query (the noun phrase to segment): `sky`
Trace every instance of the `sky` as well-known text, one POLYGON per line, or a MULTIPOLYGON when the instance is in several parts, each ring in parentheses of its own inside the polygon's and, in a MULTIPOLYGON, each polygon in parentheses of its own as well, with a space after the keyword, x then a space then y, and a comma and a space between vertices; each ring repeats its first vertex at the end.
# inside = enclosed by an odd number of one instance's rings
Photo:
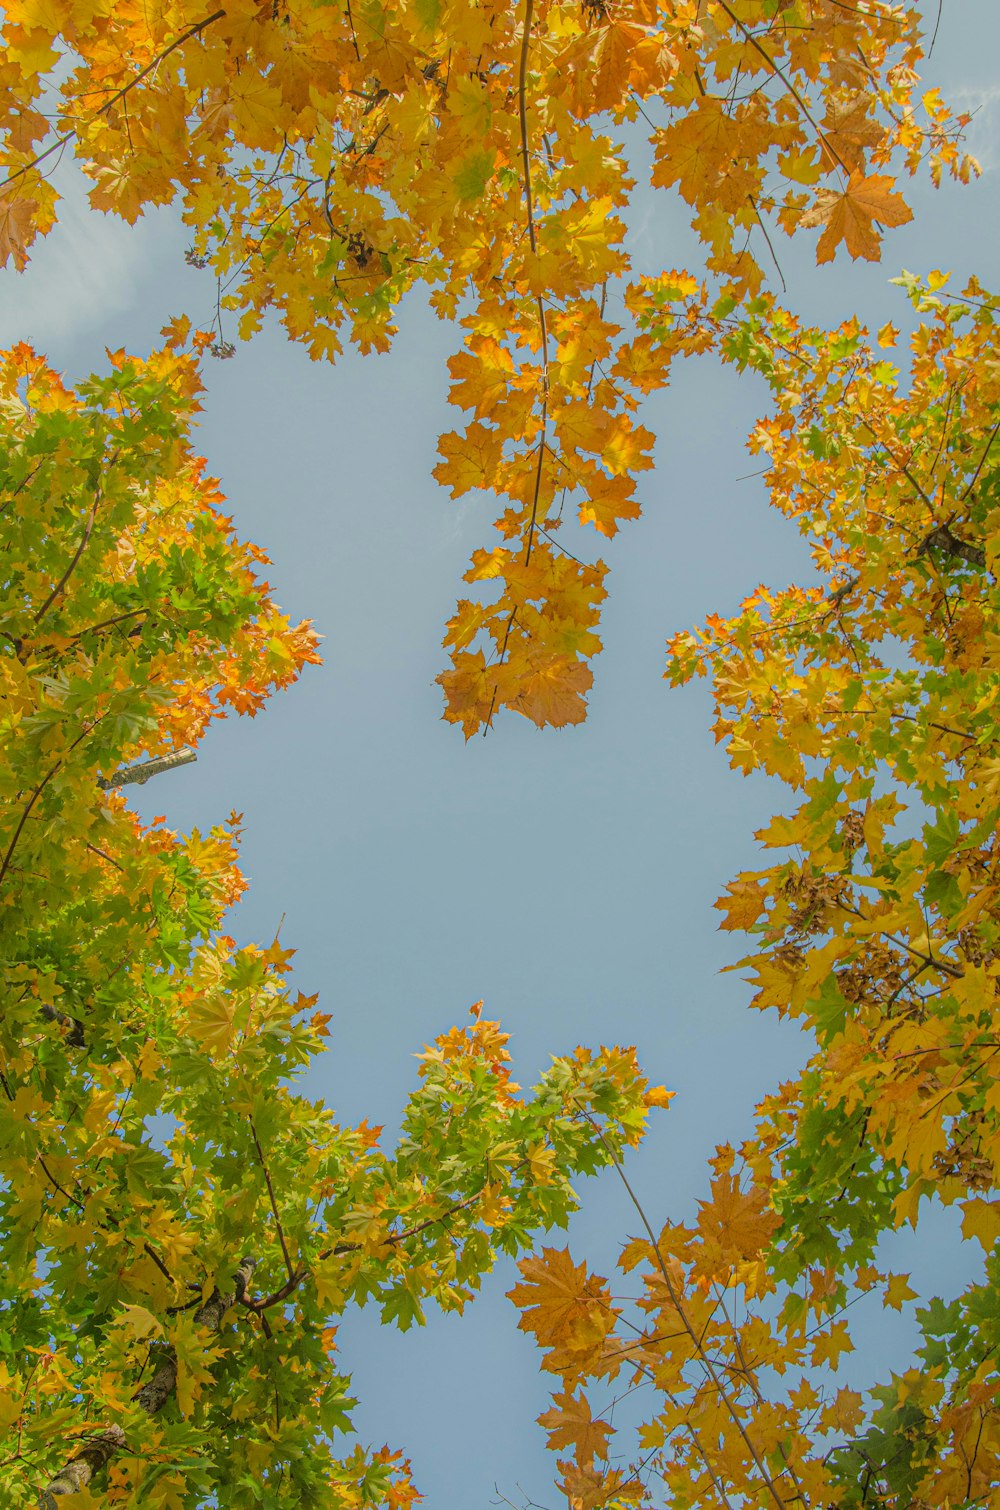
MULTIPOLYGON (((809 574, 803 543, 768 504, 743 441, 765 399, 759 386, 706 360, 684 365, 640 417, 658 436, 655 471, 645 475, 644 517, 608 545, 609 593, 588 721, 577 729, 543 732, 510 715, 470 744, 440 718, 441 636, 472 548, 491 542, 489 502, 452 501, 431 479, 438 433, 451 427, 445 363, 457 337, 417 300, 404 308, 391 355, 315 365, 272 323, 231 361, 210 363, 199 444, 227 495, 238 532, 270 550, 273 593, 292 618, 311 617, 323 635, 325 660, 253 722, 235 719, 212 730, 195 763, 134 792, 136 806, 180 829, 211 826, 234 808, 247 815, 241 862, 252 883, 229 928, 240 941, 281 939, 296 950, 294 983, 333 1013, 331 1047, 306 1082, 344 1120, 383 1123, 391 1136, 417 1068, 413 1055, 478 1001, 512 1033, 515 1079, 528 1085, 550 1057, 582 1043, 634 1042, 647 1075, 678 1092, 628 1169, 653 1221, 684 1220, 707 1187, 705 1160, 717 1142, 746 1137, 755 1101, 799 1068, 807 1048, 796 1028, 747 1010, 748 987, 725 967, 739 957, 740 941, 718 931, 712 904, 732 875, 756 864, 753 834, 787 799, 766 779, 736 775, 712 740, 705 684, 677 691, 663 682, 666 637, 716 611, 729 614, 760 581, 778 588, 809 574)), ((428 1510, 481 1510, 501 1497, 555 1507, 554 1470, 534 1417, 549 1404, 535 1349, 504 1296, 515 1274, 502 1264, 464 1318, 432 1316, 426 1330, 398 1335, 364 1312, 344 1322, 339 1337, 361 1404, 354 1417, 363 1441, 406 1447, 428 1510)), ((777 246, 792 308, 827 326, 857 312, 872 325, 908 322, 906 297, 886 282, 900 270, 976 272, 988 287, 999 284, 1000 8, 996 0, 946 0, 927 80, 955 107, 976 111, 967 143, 985 169, 973 187, 907 185, 915 222, 886 235, 883 264, 814 267, 809 236, 777 246)), ((128 226, 91 213, 68 171, 64 219, 22 275, 0 275, 0 344, 26 338, 75 380, 102 364, 104 346, 148 352, 166 319, 183 311, 207 326, 215 298, 210 277, 184 266, 185 229, 168 209, 128 226)), ((636 1219, 614 1174, 581 1186, 583 1209, 569 1229, 570 1251, 606 1274, 636 1219)), ((699 263, 683 209, 666 195, 637 193, 630 248, 644 271, 699 263)), ((945 1212, 914 1240, 895 1238, 887 1261, 933 1291, 957 1289, 971 1265, 945 1212)), ((913 1320, 885 1315, 876 1302, 854 1325, 865 1344, 846 1366, 852 1385, 904 1364, 913 1320)))

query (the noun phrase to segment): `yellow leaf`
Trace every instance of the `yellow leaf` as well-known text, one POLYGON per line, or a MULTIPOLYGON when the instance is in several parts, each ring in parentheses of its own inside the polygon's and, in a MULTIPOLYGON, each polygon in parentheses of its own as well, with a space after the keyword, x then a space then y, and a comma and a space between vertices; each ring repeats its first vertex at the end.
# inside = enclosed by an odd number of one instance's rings
POLYGON ((445 459, 434 467, 433 474, 439 483, 451 489, 454 498, 473 490, 489 487, 493 480, 502 455, 503 444, 501 434, 476 421, 466 429, 464 436, 451 431, 440 438, 437 449, 445 459))
POLYGON ((715 908, 724 912, 726 917, 719 927, 724 930, 746 930, 752 927, 765 910, 768 892, 765 886, 752 877, 744 875, 727 884, 728 896, 721 897, 713 904, 715 908))
POLYGON ((968 1238, 975 1237, 987 1252, 991 1252, 1000 1234, 1000 1201, 988 1201, 978 1196, 960 1203, 963 1212, 962 1229, 963 1237, 968 1238))
POLYGON ((12 259, 17 270, 23 270, 27 262, 27 249, 34 237, 34 223, 38 205, 34 198, 25 197, 0 197, 0 267, 12 259))
POLYGON ((163 1328, 161 1322, 147 1309, 139 1305, 127 1304, 121 1307, 121 1319, 128 1332, 136 1339, 141 1339, 154 1335, 163 1335, 163 1328))
POLYGON ((908 1282, 909 1275, 890 1275, 885 1291, 885 1304, 895 1310, 901 1311, 903 1304, 907 1301, 917 1298, 917 1292, 911 1289, 908 1282))
POLYGON ((863 1419, 863 1398, 860 1393, 849 1388, 842 1388, 838 1392, 834 1400, 823 1409, 820 1420, 824 1430, 852 1434, 863 1419))
POLYGON ((585 697, 593 682, 593 672, 581 661, 570 657, 539 654, 530 658, 518 680, 518 692, 510 705, 540 727, 544 725, 559 727, 582 722, 586 716, 585 697))
POLYGON ((813 1367, 827 1364, 836 1369, 842 1351, 853 1351, 853 1344, 850 1339, 846 1322, 833 1323, 826 1332, 821 1333, 813 1340, 812 1359, 813 1367))
POLYGON ((613 1429, 609 1423, 592 1417, 590 1405, 585 1395, 578 1395, 568 1391, 553 1395, 553 1407, 537 1418, 548 1434, 548 1448, 557 1452, 571 1446, 578 1461, 588 1461, 596 1457, 607 1457, 607 1441, 613 1429))

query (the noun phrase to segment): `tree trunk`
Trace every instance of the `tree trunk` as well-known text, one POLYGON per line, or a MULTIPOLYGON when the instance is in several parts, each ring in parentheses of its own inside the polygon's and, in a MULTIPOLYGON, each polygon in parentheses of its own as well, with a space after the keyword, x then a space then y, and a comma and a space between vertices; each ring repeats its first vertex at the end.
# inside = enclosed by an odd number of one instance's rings
MULTIPOLYGON (((112 1425, 94 1436, 68 1460, 40 1495, 39 1510, 58 1510, 56 1497, 72 1494, 85 1488, 116 1452, 125 1446, 124 1432, 118 1425, 112 1425)), ((214 1332, 219 1330, 226 1314, 237 1301, 244 1298, 257 1263, 256 1258, 244 1256, 234 1277, 234 1289, 221 1295, 217 1288, 210 1297, 195 1313, 195 1324, 214 1332)), ((153 1416, 164 1406, 176 1388, 177 1366, 175 1357, 171 1351, 165 1357, 151 1379, 132 1397, 148 1415, 153 1416)))

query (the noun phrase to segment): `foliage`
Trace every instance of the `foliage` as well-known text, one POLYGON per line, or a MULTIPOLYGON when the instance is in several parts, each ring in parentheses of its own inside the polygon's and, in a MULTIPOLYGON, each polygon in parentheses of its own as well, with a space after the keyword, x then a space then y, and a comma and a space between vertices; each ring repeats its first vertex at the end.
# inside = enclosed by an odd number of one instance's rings
POLYGON ((633 1306, 556 1248, 528 1255, 512 1295, 559 1385, 545 1424, 572 1510, 666 1498, 673 1505, 955 1506, 988 1503, 1000 1474, 996 1366, 1000 1146, 993 1021, 1000 916, 995 859, 1000 793, 995 562, 1000 534, 995 300, 973 282, 959 297, 903 280, 922 315, 907 382, 853 321, 835 333, 807 329, 764 292, 758 240, 815 229, 818 257, 878 258, 881 231, 911 218, 894 173, 971 174, 956 121, 933 91, 916 104, 921 43, 915 7, 827 0, 481 0, 132 6, 101 0, 9 0, 2 23, 0 255, 20 268, 58 213, 52 169, 72 146, 98 207, 134 220, 146 206, 179 202, 193 238, 187 260, 216 276, 218 323, 208 336, 177 320, 148 362, 114 354, 111 373, 70 392, 26 346, 3 357, 0 630, 0 799, 2 1373, 6 1501, 128 1504, 406 1506, 416 1497, 405 1459, 351 1440, 349 1382, 337 1366, 334 1319, 356 1302, 407 1328, 429 1302, 461 1310, 500 1251, 518 1255, 573 1208, 571 1178, 620 1161, 666 1093, 648 1089, 628 1049, 560 1058, 527 1099, 510 1083, 504 1035, 478 1015, 428 1048, 395 1151, 296 1094, 294 1080, 322 1045, 326 1018, 287 986, 288 949, 237 947, 221 927, 243 884, 235 863, 239 816, 203 838, 138 823, 117 786, 133 763, 179 758, 227 708, 253 713, 316 656, 315 634, 277 611, 188 444, 202 348, 227 357, 272 308, 313 357, 388 347, 399 302, 416 285, 465 330, 448 397, 469 418, 440 439, 436 477, 453 495, 494 494, 501 543, 475 552, 446 641, 445 716, 471 736, 505 707, 556 727, 584 718, 607 566, 560 544, 566 504, 606 538, 639 513, 636 474, 650 467, 654 438, 635 418, 642 396, 666 383, 676 357, 712 350, 771 384, 776 412, 754 430, 776 504, 809 538, 822 585, 752 593, 738 615, 672 641, 671 679, 709 674, 731 763, 784 780, 799 805, 759 835, 778 861, 730 885, 724 926, 753 933, 755 1003, 797 1018, 817 1040, 806 1071, 767 1100, 743 1149, 721 1148, 694 1224, 644 1225, 620 1261, 642 1284, 633 1306), (987 1251, 985 1282, 924 1306, 921 1363, 864 1398, 835 1377, 867 1295, 898 1309, 914 1298, 906 1278, 876 1268, 878 1237, 919 1218, 922 1198, 960 1205, 964 1231, 987 1251), (634 270, 624 243, 632 186, 624 141, 643 120, 652 134, 652 186, 680 194, 706 253, 697 273, 634 270), (654 1398, 631 1462, 594 1393, 621 1378, 654 1398))
POLYGON ((506 706, 544 726, 583 720, 607 571, 585 535, 569 552, 556 539, 567 503, 605 538, 639 513, 636 474, 650 467, 653 436, 634 417, 640 398, 667 377, 662 354, 617 298, 632 263, 623 243, 632 184, 620 133, 644 122, 654 149, 652 188, 676 192, 690 207, 712 285, 725 300, 758 294, 773 232, 820 229, 817 256, 879 257, 879 229, 911 218, 888 166, 968 176, 975 166, 957 152, 955 122, 934 92, 915 100, 922 51, 917 7, 832 0, 560 0, 344 0, 231 0, 216 9, 182 0, 151 8, 94 0, 13 0, 5 7, 0 255, 23 267, 33 238, 53 226, 58 198, 49 171, 70 144, 91 182, 91 204, 134 221, 145 206, 180 201, 193 237, 188 260, 215 273, 220 299, 215 351, 230 355, 229 320, 247 337, 271 308, 314 357, 334 357, 344 331, 364 350, 388 346, 395 307, 410 288, 423 284, 440 316, 460 316, 464 346, 450 361, 451 402, 471 417, 441 439, 437 478, 456 497, 483 490, 499 502, 499 543, 475 552, 465 579, 475 590, 447 625, 446 716, 472 735, 506 706))
MULTIPOLYGON (((1000 971, 998 632, 1000 628, 1000 372, 995 355, 998 300, 973 283, 952 297, 937 273, 924 288, 908 274, 901 280, 924 319, 912 338, 908 382, 888 357, 898 333, 885 325, 874 348, 855 321, 832 333, 806 328, 765 298, 742 321, 714 321, 722 357, 767 378, 776 410, 754 429, 750 449, 766 458, 772 501, 808 539, 821 585, 752 592, 738 614, 672 640, 670 679, 709 676, 718 715, 715 730, 736 770, 762 770, 786 783, 796 804, 757 835, 775 863, 735 879, 720 902, 725 928, 752 933, 755 950, 737 966, 752 973, 755 1006, 796 1018, 816 1039, 805 1072, 762 1103, 755 1132, 738 1154, 719 1149, 711 1192, 692 1228, 669 1224, 625 1246, 621 1268, 640 1275, 639 1319, 557 1251, 521 1263, 525 1281, 512 1292, 561 1387, 544 1422, 554 1446, 570 1449, 562 1481, 572 1504, 589 1507, 641 1500, 657 1478, 674 1504, 958 1507, 993 1503, 1000 1472, 1000 1384, 996 1373, 1000 1154, 996 981, 1000 971), (950 1302, 925 1297, 919 1364, 864 1397, 836 1383, 837 1364, 876 1294, 896 1310, 915 1297, 906 1275, 882 1275, 874 1265, 879 1237, 919 1218, 922 1201, 959 1205, 963 1233, 988 1255, 984 1279, 950 1302), (593 1410, 585 1386, 626 1376, 656 1400, 639 1432, 639 1456, 623 1469, 609 1416, 593 1410)), ((690 322, 664 302, 647 327, 669 352, 690 322)))
POLYGON ((398 1451, 368 1451, 351 1438, 349 1380, 336 1365, 335 1319, 349 1306, 371 1303, 402 1329, 421 1319, 426 1302, 461 1310, 499 1253, 524 1252, 534 1229, 563 1223, 574 1204, 570 1177, 593 1171, 640 1137, 649 1106, 665 1102, 638 1074, 631 1050, 557 1058, 529 1098, 510 1081, 504 1035, 478 1014, 427 1049, 394 1152, 380 1151, 378 1128, 344 1128, 294 1090, 294 1080, 322 1046, 328 1018, 285 986, 290 949, 239 947, 219 927, 244 886, 235 862, 239 821, 186 838, 140 823, 108 780, 124 764, 197 743, 209 721, 231 708, 251 713, 317 655, 314 631, 284 620, 253 573, 264 553, 233 538, 217 489, 188 445, 199 385, 196 363, 169 345, 144 363, 114 354, 111 371, 71 391, 25 346, 0 358, 3 433, 0 532, 6 565, 0 598, 0 716, 5 753, 0 824, 0 1306, 0 1480, 4 1505, 70 1504, 407 1506, 415 1494, 398 1451))

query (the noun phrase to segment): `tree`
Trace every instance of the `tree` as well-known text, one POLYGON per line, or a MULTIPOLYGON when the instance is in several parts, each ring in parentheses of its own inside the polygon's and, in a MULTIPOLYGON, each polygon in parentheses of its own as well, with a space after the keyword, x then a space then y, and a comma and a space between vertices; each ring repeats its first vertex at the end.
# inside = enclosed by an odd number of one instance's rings
MULTIPOLYGON (((736 878, 718 904, 727 928, 752 934, 753 1005, 798 1018, 817 1047, 802 1075, 762 1103, 755 1132, 738 1154, 721 1147, 695 1227, 651 1225, 622 1251, 622 1270, 641 1276, 638 1323, 598 1280, 555 1249, 521 1263, 524 1280, 512 1293, 561 1387, 543 1420, 555 1448, 569 1449, 562 1486, 584 1508, 640 1499, 657 1477, 678 1503, 948 1507, 993 1504, 1000 1471, 998 1248, 1000 1229, 1000 1098, 997 1093, 998 877, 997 560, 1000 555, 1000 369, 995 358, 998 299, 973 282, 959 294, 937 273, 923 286, 908 274, 901 281, 925 319, 912 338, 909 382, 887 356, 899 334, 887 323, 875 348, 855 321, 834 332, 807 328, 763 298, 740 320, 714 321, 722 357, 767 378, 776 410, 753 431, 751 449, 766 458, 772 501, 808 539, 822 586, 752 591, 739 613, 673 639, 670 678, 710 677, 718 717, 714 728, 738 771, 767 770, 793 792, 796 806, 757 835, 776 862, 736 878), (869 1293, 896 1309, 914 1296, 906 1275, 881 1274, 874 1264, 879 1237, 919 1218, 923 1202, 960 1205, 963 1235, 983 1245, 986 1276, 957 1297, 922 1297, 920 1360, 871 1394, 836 1387, 836 1366, 869 1293), (585 1391, 621 1375, 651 1385, 654 1399, 631 1467, 610 1466, 621 1445, 585 1391)), ((689 312, 652 297, 649 332, 668 351, 682 349, 689 312)))
POLYGON ((565 551, 557 538, 566 501, 604 537, 638 514, 635 474, 649 467, 652 437, 635 419, 640 396, 666 382, 675 356, 714 349, 773 381, 779 417, 763 428, 777 501, 816 531, 830 590, 755 594, 738 620, 674 644, 678 680, 713 661, 721 735, 739 766, 768 768, 806 796, 801 812, 767 831, 806 855, 733 883, 729 921, 761 929, 758 1003, 797 1013, 818 1032, 818 1054, 803 1080, 770 1100, 741 1156, 723 1148, 695 1229, 651 1227, 623 1256, 646 1284, 637 1323, 599 1280, 553 1249, 526 1258, 514 1296, 563 1386, 545 1419, 578 1510, 638 1500, 652 1470, 678 1503, 979 1503, 996 1478, 991 1290, 929 1310, 924 1371, 890 1384, 874 1414, 849 1390, 823 1401, 815 1376, 850 1344, 842 1307, 876 1285, 897 1305, 907 1287, 870 1264, 877 1233, 916 1214, 922 1193, 963 1200, 968 1232, 996 1237, 990 1122, 993 776, 988 588, 995 396, 990 299, 973 285, 968 329, 949 305, 922 336, 908 396, 856 330, 805 332, 767 296, 751 237, 818 229, 817 257, 878 258, 879 230, 910 218, 890 166, 969 176, 955 121, 933 93, 914 105, 921 42, 914 8, 807 0, 459 3, 229 5, 211 12, 13 0, 4 18, 2 253, 19 268, 57 213, 51 169, 70 144, 93 184, 91 203, 134 220, 144 205, 180 201, 193 237, 188 259, 217 277, 217 328, 209 336, 175 321, 164 350, 71 393, 25 348, 6 359, 9 487, 0 514, 12 546, 4 593, 5 802, 0 892, 10 1010, 4 1020, 5 1308, 18 1327, 5 1412, 11 1502, 54 1502, 106 1473, 112 1503, 406 1504, 414 1494, 398 1457, 339 1451, 347 1385, 330 1363, 332 1316, 368 1298, 405 1326, 428 1298, 461 1307, 498 1249, 516 1253, 571 1208, 571 1176, 619 1161, 664 1093, 649 1090, 628 1050, 560 1059, 529 1101, 515 1098, 497 1025, 475 1020, 431 1048, 395 1154, 294 1095, 292 1080, 322 1041, 323 1016, 285 990, 286 949, 236 949, 220 925, 240 886, 231 827, 183 839, 134 822, 118 786, 188 752, 227 704, 249 713, 316 654, 311 630, 285 623, 252 575, 253 549, 234 542, 185 437, 198 379, 188 347, 227 357, 273 307, 313 356, 335 357, 344 330, 365 350, 388 345, 396 304, 417 283, 465 330, 450 399, 472 419, 441 439, 437 478, 456 496, 481 489, 501 499, 500 545, 475 553, 447 639, 446 716, 471 736, 505 707, 556 727, 583 719, 607 568, 565 551), (627 156, 611 136, 642 116, 654 134, 654 182, 691 204, 705 267, 626 281, 627 156), (632 1467, 611 1466, 611 1426, 580 1389, 629 1369, 654 1386, 659 1402, 632 1467), (886 838, 906 786, 928 810, 921 837, 886 838))
POLYGON ((70 146, 92 182, 91 203, 134 221, 145 205, 179 201, 193 237, 188 260, 215 273, 218 296, 217 354, 232 354, 231 323, 246 338, 271 308, 314 357, 335 357, 344 331, 364 350, 387 348, 398 301, 421 284, 441 317, 461 317, 463 349, 450 360, 452 403, 473 417, 441 438, 437 478, 456 497, 483 490, 500 502, 499 544, 475 552, 466 579, 475 589, 447 626, 446 716, 471 736, 506 706, 544 726, 583 720, 608 568, 562 549, 556 537, 567 502, 605 538, 639 513, 636 474, 649 467, 653 437, 634 417, 641 396, 666 380, 661 354, 618 300, 631 263, 623 245, 631 186, 625 150, 608 131, 646 122, 655 148, 653 187, 676 191, 691 208, 714 295, 727 302, 759 293, 763 276, 752 239, 773 255, 772 230, 822 229, 816 253, 825 261, 842 242, 852 257, 878 258, 879 229, 911 218, 887 165, 967 176, 976 167, 955 146, 961 126, 932 93, 915 106, 922 46, 916 7, 819 0, 589 0, 573 5, 548 0, 364 0, 320 7, 302 0, 149 8, 16 0, 6 9, 0 252, 22 267, 34 238, 54 225, 58 201, 50 170, 70 146), (59 103, 54 115, 39 108, 48 90, 59 103))
POLYGON ((520 1098, 506 1065, 505 1035, 479 1015, 427 1048, 395 1152, 380 1151, 378 1128, 344 1128, 294 1090, 294 1079, 322 1046, 328 1019, 285 982, 291 949, 237 947, 220 926, 244 885, 235 861, 240 815, 208 834, 181 838, 130 813, 115 775, 169 764, 229 709, 251 713, 317 655, 313 629, 284 620, 253 573, 264 553, 233 538, 217 489, 187 440, 200 386, 195 361, 168 345, 143 363, 115 353, 110 372, 71 390, 26 346, 0 358, 4 437, 0 477, 0 532, 6 565, 0 600, 0 705, 4 750, 0 828, 0 1055, 0 1382, 0 1479, 5 1505, 72 1504, 406 1506, 414 1497, 405 1460, 388 1448, 370 1454, 351 1439, 349 1381, 337 1368, 334 1320, 351 1304, 378 1304, 385 1320, 408 1328, 428 1301, 461 1310, 499 1253, 524 1251, 534 1229, 564 1222, 575 1201, 570 1181, 639 1139, 649 1107, 666 1101, 640 1077, 631 1050, 557 1058, 531 1097, 520 1098))

